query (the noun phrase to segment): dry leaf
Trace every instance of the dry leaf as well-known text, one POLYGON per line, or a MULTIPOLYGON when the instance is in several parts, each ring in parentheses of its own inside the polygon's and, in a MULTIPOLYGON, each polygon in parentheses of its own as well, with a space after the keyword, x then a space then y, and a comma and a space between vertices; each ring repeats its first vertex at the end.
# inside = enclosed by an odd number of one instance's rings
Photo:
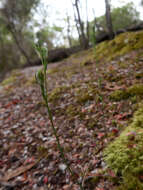
POLYGON ((15 177, 18 176, 23 173, 27 171, 33 167, 37 162, 35 162, 26 166, 21 166, 13 171, 6 173, 4 177, 3 176, 2 181, 6 181, 6 182, 15 177))

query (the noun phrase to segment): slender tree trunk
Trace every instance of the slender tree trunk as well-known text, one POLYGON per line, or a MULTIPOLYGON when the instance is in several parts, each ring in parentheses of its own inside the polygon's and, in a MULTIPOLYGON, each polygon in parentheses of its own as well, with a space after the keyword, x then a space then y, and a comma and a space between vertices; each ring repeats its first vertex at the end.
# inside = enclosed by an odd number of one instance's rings
POLYGON ((67 36, 69 44, 69 48, 70 47, 72 46, 72 42, 70 34, 71 32, 70 18, 68 15, 68 12, 67 14, 67 25, 68 23, 67 30, 67 36))
POLYGON ((86 1, 86 30, 87 40, 89 44, 89 35, 90 37, 89 32, 89 26, 88 13, 88 5, 87 0, 86 1))
POLYGON ((99 32, 101 31, 100 27, 102 27, 97 23, 97 19, 96 18, 94 9, 92 9, 94 17, 93 25, 94 31, 96 26, 97 32, 99 32))
POLYGON ((21 31, 17 31, 15 27, 14 20, 12 23, 11 18, 11 16, 7 8, 6 8, 2 10, 2 14, 5 16, 6 20, 6 26, 11 34, 18 48, 21 53, 25 58, 27 62, 28 65, 31 65, 31 62, 29 57, 27 53, 23 47, 22 47, 21 43, 18 38, 18 34, 21 34, 21 31))
POLYGON ((6 61, 6 55, 5 48, 2 35, 0 33, 0 45, 1 47, 0 48, 2 49, 2 53, 0 57, 0 70, 3 70, 4 69, 6 64, 5 65, 6 61))
POLYGON ((81 19, 79 8, 78 3, 79 0, 75 0, 75 6, 77 14, 79 27, 80 27, 81 37, 81 46, 85 49, 89 48, 88 47, 88 42, 84 32, 84 25, 81 19))
POLYGON ((27 61, 28 65, 31 65, 31 62, 29 57, 24 49, 18 39, 17 34, 13 26, 12 28, 10 24, 9 25, 9 31, 10 31, 12 35, 14 40, 15 40, 15 42, 22 55, 24 56, 27 61))
POLYGON ((80 30, 78 25, 78 21, 77 20, 75 11, 74 6, 74 2, 73 4, 72 0, 71 1, 73 9, 74 17, 74 18, 77 30, 79 38, 80 45, 81 44, 80 39, 81 33, 80 35, 80 30))
POLYGON ((110 5, 109 0, 105 0, 106 14, 105 13, 106 18, 106 22, 109 35, 109 38, 112 39, 114 38, 114 33, 112 23, 111 13, 110 9, 110 5))

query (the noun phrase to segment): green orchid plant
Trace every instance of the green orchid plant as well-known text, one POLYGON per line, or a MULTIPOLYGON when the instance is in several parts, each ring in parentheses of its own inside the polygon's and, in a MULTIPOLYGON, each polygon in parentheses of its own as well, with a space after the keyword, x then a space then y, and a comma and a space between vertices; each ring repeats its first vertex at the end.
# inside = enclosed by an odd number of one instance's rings
MULTIPOLYGON (((56 139, 57 145, 59 151, 64 164, 65 164, 67 169, 73 178, 76 174, 73 171, 69 165, 67 160, 65 156, 64 150, 60 143, 60 142, 56 128, 54 124, 53 117, 51 110, 49 106, 47 90, 47 77, 46 79, 47 73, 47 67, 48 63, 47 60, 48 54, 48 50, 44 47, 39 46, 41 45, 35 45, 35 49, 37 53, 41 60, 43 68, 36 73, 35 76, 36 81, 39 85, 41 90, 41 94, 46 105, 48 114, 52 129, 54 135, 56 139)), ((83 187, 82 183, 81 183, 77 181, 78 186, 79 184, 80 190, 84 190, 83 187)))

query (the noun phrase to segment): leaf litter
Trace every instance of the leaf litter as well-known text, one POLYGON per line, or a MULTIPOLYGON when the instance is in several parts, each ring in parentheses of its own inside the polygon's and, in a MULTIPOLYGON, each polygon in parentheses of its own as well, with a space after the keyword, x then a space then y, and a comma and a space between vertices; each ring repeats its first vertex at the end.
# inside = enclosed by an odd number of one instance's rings
MULTIPOLYGON (((43 103, 38 86, 35 83, 27 86, 25 84, 31 77, 31 69, 26 69, 21 72, 24 77, 20 77, 19 81, 15 84, 6 87, 1 90, 0 107, 0 185, 1 189, 21 189, 26 190, 30 189, 69 190, 77 190, 78 188, 75 181, 84 177, 85 189, 94 190, 114 190, 118 184, 114 181, 109 180, 109 178, 118 178, 113 171, 108 170, 103 158, 102 152, 107 145, 119 135, 122 130, 126 127, 140 99, 137 98, 136 103, 130 99, 115 101, 110 100, 110 95, 113 91, 128 87, 134 84, 143 82, 142 78, 136 80, 135 73, 142 69, 142 63, 136 64, 136 56, 132 57, 132 52, 129 56, 132 60, 128 60, 123 64, 127 64, 125 68, 121 68, 118 63, 118 59, 113 62, 107 63, 98 63, 94 62, 86 66, 82 66, 81 62, 83 58, 79 59, 73 58, 53 65, 49 65, 49 69, 58 68, 57 72, 48 74, 47 78, 48 80, 49 97, 54 89, 58 89, 55 99, 51 99, 50 104, 54 117, 54 123, 57 128, 59 137, 66 153, 67 160, 76 174, 76 177, 71 177, 67 171, 58 151, 55 138, 52 134, 48 117, 47 112, 43 103), (115 81, 110 78, 110 74, 117 76, 122 76, 120 80, 115 81), (59 87, 63 87, 61 91, 59 87)), ((35 68, 32 74, 34 75, 35 68)))

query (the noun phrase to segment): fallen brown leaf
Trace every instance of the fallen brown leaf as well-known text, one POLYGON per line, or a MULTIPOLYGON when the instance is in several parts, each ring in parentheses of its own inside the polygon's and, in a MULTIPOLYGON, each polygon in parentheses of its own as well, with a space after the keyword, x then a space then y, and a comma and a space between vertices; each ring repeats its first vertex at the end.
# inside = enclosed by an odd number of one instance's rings
POLYGON ((15 177, 20 175, 21 174, 29 170, 36 164, 37 164, 37 162, 33 162, 35 163, 32 163, 26 166, 21 166, 13 171, 6 173, 5 175, 0 181, 5 181, 6 182, 15 177))

